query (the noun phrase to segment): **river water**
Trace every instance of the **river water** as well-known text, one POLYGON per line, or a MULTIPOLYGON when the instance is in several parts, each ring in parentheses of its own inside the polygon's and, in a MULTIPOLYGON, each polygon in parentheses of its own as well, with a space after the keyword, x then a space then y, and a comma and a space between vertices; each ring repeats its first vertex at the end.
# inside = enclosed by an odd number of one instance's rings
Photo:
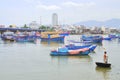
MULTIPOLYGON (((120 61, 119 63, 120 57, 120 43, 118 39, 115 39, 111 41, 103 41, 102 44, 97 44, 97 46, 94 52, 91 53, 87 56, 64 56, 54 57, 50 56, 50 50, 64 45, 64 44, 60 44, 52 42, 48 44, 47 42, 30 43, 26 43, 6 42, 2 42, 4 41, 0 40, 0 80, 120 80, 120 61), (102 62, 103 60, 103 54, 106 49, 108 57, 108 62, 112 63, 111 68, 102 68, 96 67, 96 66, 95 62, 98 61, 102 62)), ((65 44, 69 44, 68 43, 67 40, 72 39, 70 40, 76 39, 74 40, 79 40, 80 36, 78 35, 70 35, 65 38, 65 44)))

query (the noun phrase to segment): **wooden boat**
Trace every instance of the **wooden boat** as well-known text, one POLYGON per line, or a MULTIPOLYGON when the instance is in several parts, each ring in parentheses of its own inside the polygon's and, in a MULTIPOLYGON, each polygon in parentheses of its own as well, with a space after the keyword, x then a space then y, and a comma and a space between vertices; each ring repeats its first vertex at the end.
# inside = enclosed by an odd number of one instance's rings
POLYGON ((51 51, 50 55, 53 56, 75 56, 84 55, 88 55, 90 53, 89 48, 86 48, 74 50, 69 50, 66 48, 67 49, 63 48, 59 48, 61 49, 58 49, 58 51, 54 50, 55 51, 51 51))
POLYGON ((2 40, 7 41, 15 41, 15 36, 14 32, 4 32, 1 36, 2 40))
POLYGON ((16 42, 33 42, 37 39, 41 39, 40 38, 39 32, 24 32, 20 33, 22 32, 17 32, 15 38, 16 36, 16 42))
POLYGON ((51 51, 50 55, 53 56, 76 56, 83 55, 87 55, 97 47, 95 46, 94 45, 89 47, 77 49, 70 50, 66 47, 57 48, 57 49, 51 51))
POLYGON ((99 67, 111 67, 111 64, 109 63, 97 62, 96 61, 96 65, 99 67))
POLYGON ((57 32, 41 32, 41 41, 48 41, 59 42, 64 43, 64 40, 65 36, 58 35, 61 33, 57 32))
POLYGON ((90 41, 94 43, 102 43, 103 37, 101 36, 88 36, 82 35, 81 39, 84 41, 90 41))
POLYGON ((113 38, 117 38, 117 35, 115 34, 109 34, 108 37, 113 38))

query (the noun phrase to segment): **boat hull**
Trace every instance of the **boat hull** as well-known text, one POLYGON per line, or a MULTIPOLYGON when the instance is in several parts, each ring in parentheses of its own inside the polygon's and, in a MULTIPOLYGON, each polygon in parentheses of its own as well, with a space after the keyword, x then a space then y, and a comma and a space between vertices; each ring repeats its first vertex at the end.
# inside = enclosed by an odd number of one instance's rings
POLYGON ((59 48, 55 50, 52 50, 50 54, 52 56, 76 56, 83 55, 87 55, 91 52, 95 50, 94 49, 98 46, 94 45, 89 47, 76 49, 71 50, 67 47, 59 48))
POLYGON ((84 35, 80 38, 84 41, 92 41, 94 43, 102 43, 103 37, 101 36, 86 36, 84 35))
POLYGON ((64 44, 64 37, 58 37, 54 38, 41 38, 41 41, 46 41, 59 42, 63 42, 64 44))
POLYGON ((71 54, 68 52, 60 52, 54 51, 56 52, 51 52, 51 54, 49 55, 54 56, 78 56, 87 55, 91 52, 88 50, 84 52, 80 52, 77 54, 71 54))
POLYGON ((99 67, 111 67, 111 65, 112 64, 108 63, 96 62, 96 65, 99 67))

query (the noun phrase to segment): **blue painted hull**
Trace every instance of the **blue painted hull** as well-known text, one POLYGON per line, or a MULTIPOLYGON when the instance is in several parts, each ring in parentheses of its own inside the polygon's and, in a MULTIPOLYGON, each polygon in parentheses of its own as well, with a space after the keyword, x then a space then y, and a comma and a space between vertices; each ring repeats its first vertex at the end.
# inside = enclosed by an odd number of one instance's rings
POLYGON ((41 41, 48 41, 59 42, 63 42, 64 44, 64 36, 60 37, 54 38, 41 38, 41 41))
POLYGON ((116 38, 118 37, 114 34, 109 34, 108 37, 112 38, 116 38))
POLYGON ((58 35, 62 36, 68 36, 70 34, 68 33, 62 33, 58 35))
POLYGON ((5 41, 15 41, 15 37, 13 36, 1 36, 1 39, 5 41))
POLYGON ((79 54, 69 54, 69 52, 61 52, 53 51, 49 54, 52 56, 78 56, 87 55, 91 52, 88 50, 84 52, 80 52, 79 54))
POLYGON ((34 42, 35 40, 40 38, 41 37, 33 36, 24 36, 22 37, 16 36, 16 41, 19 42, 34 42))
MULTIPOLYGON (((80 53, 75 54, 71 54, 68 48, 67 47, 58 49, 59 50, 55 50, 51 51, 50 55, 53 56, 74 56, 87 55, 91 52, 95 50, 94 49, 98 46, 97 45, 94 45, 89 47, 88 46, 88 50, 82 51, 82 50, 78 52, 80 53)), ((84 49, 86 48, 81 48, 84 49)), ((77 50, 72 50, 75 51, 77 50)))
POLYGON ((85 36, 83 35, 81 39, 84 41, 90 41, 94 43, 101 43, 103 39, 102 36, 85 36))

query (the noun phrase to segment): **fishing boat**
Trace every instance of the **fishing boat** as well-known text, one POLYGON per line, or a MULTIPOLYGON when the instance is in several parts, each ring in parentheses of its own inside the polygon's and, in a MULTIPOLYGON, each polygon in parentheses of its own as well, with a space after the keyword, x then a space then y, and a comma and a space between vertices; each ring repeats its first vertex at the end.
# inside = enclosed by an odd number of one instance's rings
POLYGON ((96 46, 89 46, 91 47, 82 48, 78 49, 70 50, 66 47, 61 47, 51 51, 50 55, 53 56, 75 56, 84 55, 88 55, 92 50, 96 48, 96 46))
POLYGON ((1 36, 2 40, 7 41, 15 41, 15 36, 14 32, 4 32, 1 36))
POLYGON ((109 63, 97 62, 96 61, 96 65, 99 67, 111 67, 111 64, 109 63))
POLYGON ((94 43, 101 43, 103 39, 103 37, 101 36, 88 36, 82 35, 81 40, 86 41, 90 41, 94 43))
POLYGON ((117 38, 117 35, 115 34, 109 34, 108 37, 113 38, 117 38))
POLYGON ((47 41, 60 42, 64 43, 64 39, 66 37, 62 35, 58 35, 61 33, 57 32, 41 32, 41 41, 47 41))
POLYGON ((64 48, 60 48, 62 49, 58 49, 58 52, 57 50, 51 51, 50 55, 53 56, 73 56, 84 55, 88 55, 90 53, 89 48, 86 48, 74 50, 68 50, 64 48))
POLYGON ((40 38, 40 35, 36 32, 30 32, 20 33, 21 32, 17 33, 15 37, 16 37, 16 41, 19 42, 34 42, 35 40, 40 38))

